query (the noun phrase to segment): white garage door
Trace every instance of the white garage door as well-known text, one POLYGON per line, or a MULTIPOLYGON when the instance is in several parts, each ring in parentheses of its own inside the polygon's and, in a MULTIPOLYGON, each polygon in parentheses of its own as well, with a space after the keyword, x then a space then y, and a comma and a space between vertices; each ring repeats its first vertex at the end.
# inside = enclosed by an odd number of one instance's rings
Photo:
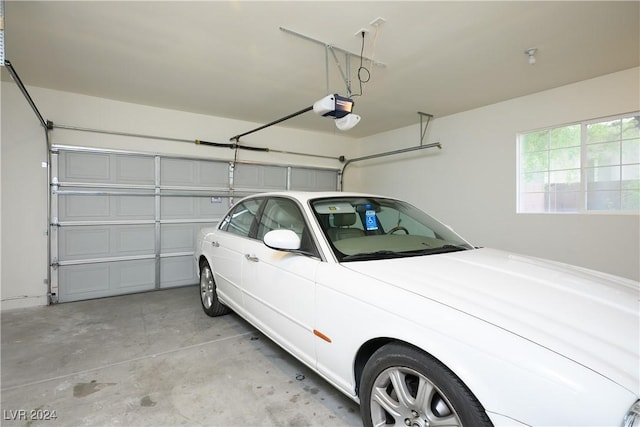
POLYGON ((52 301, 65 302, 125 294, 197 283, 193 261, 193 251, 198 230, 202 227, 215 224, 233 201, 234 197, 271 190, 336 190, 338 170, 274 165, 237 163, 234 169, 229 161, 206 160, 151 154, 54 146, 52 150, 51 214, 51 283, 52 301))

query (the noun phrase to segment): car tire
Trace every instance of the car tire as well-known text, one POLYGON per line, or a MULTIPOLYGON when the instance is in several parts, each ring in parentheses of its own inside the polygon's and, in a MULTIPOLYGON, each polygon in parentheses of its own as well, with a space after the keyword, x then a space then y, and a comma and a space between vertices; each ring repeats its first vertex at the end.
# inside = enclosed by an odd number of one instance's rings
POLYGON ((364 367, 359 390, 362 420, 365 427, 387 425, 428 426, 444 425, 451 426, 468 426, 491 427, 492 425, 484 409, 472 393, 453 372, 436 359, 414 347, 397 343, 391 343, 380 348, 371 357, 364 367))
POLYGON ((217 294, 217 289, 212 271, 209 265, 206 261, 203 261, 200 266, 200 298, 203 310, 208 316, 215 317, 229 313, 230 309, 219 301, 217 294))

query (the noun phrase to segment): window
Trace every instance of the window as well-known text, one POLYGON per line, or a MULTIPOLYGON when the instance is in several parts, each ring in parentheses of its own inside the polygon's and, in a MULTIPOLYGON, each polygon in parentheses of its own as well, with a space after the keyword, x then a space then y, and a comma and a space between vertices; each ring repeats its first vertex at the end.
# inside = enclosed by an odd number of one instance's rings
POLYGON ((251 231, 252 226, 261 203, 262 199, 252 199, 241 203, 232 210, 230 214, 225 217, 221 223, 219 228, 224 231, 246 237, 248 237, 251 231))
POLYGON ((311 202, 312 208, 320 225, 332 248, 339 262, 394 258, 410 256, 424 256, 470 249, 474 248, 448 227, 440 223, 430 216, 407 203, 398 200, 372 197, 346 196, 337 198, 317 199, 311 202))
POLYGON ((319 253, 311 238, 308 227, 307 227, 302 213, 294 201, 282 198, 272 198, 267 201, 261 216, 257 232, 257 239, 262 240, 269 231, 284 229, 291 230, 295 232, 301 240, 300 252, 319 258, 319 253))
POLYGON ((640 113, 629 114, 525 133, 518 135, 518 213, 555 212, 621 211, 640 212, 640 113))
POLYGON ((263 239, 265 234, 273 230, 286 229, 294 231, 301 238, 305 224, 302 214, 294 201, 286 199, 274 198, 268 200, 261 217, 257 235, 257 239, 263 239))

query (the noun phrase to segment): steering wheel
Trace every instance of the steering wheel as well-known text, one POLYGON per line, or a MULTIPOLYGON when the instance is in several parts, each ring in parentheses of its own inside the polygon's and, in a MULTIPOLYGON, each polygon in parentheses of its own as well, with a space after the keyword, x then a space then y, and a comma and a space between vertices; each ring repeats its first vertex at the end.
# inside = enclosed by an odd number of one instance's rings
POLYGON ((405 233, 405 234, 409 235, 409 233, 407 229, 405 227, 401 226, 396 226, 391 229, 386 233, 387 235, 395 233, 397 231, 404 231, 405 233))

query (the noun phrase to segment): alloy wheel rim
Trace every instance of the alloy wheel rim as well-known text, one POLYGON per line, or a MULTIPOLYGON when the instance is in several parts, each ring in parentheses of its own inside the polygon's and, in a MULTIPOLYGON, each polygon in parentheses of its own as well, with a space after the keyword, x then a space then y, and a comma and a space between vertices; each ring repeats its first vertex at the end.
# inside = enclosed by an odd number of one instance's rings
POLYGON ((207 309, 211 307, 213 303, 213 278, 210 269, 204 268, 202 274, 201 273, 200 286, 202 303, 207 309))
POLYGON ((405 425, 409 427, 429 427, 442 426, 461 427, 462 424, 458 415, 444 394, 427 377, 412 369, 404 367, 390 367, 379 374, 375 381, 370 399, 370 409, 373 426, 396 425, 405 425))

